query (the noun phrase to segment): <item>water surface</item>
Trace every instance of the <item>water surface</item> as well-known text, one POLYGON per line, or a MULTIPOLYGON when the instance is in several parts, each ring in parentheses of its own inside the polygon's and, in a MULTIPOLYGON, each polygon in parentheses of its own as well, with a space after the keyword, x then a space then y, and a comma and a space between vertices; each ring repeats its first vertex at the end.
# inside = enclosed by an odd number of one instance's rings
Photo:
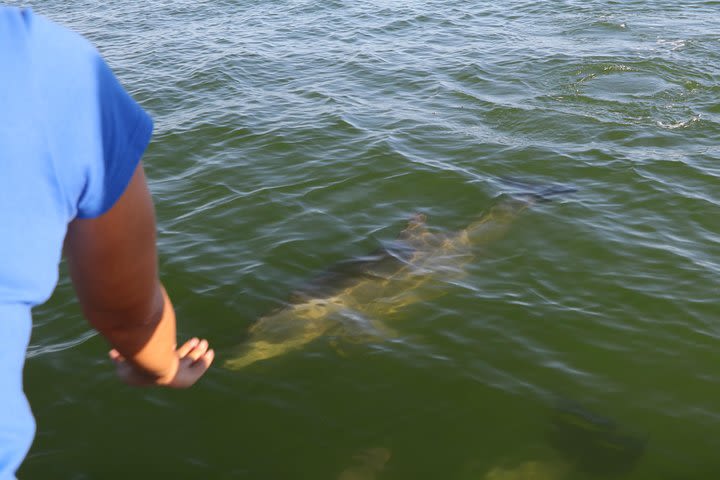
MULTIPOLYGON (((177 308, 180 336, 205 335, 218 350, 218 364, 196 388, 186 392, 129 389, 117 381, 106 357, 107 345, 83 322, 66 279, 49 304, 35 311, 35 328, 26 368, 26 387, 39 425, 35 443, 20 478, 108 479, 121 478, 336 479, 362 451, 391 452, 377 479, 481 479, 493 469, 535 461, 557 464, 563 457, 546 438, 554 400, 567 398, 648 442, 644 453, 624 479, 706 479, 718 473, 720 366, 717 292, 720 270, 719 169, 720 107, 720 5, 713 1, 674 2, 666 1, 453 2, 165 1, 27 1, 35 10, 88 36, 98 47, 120 79, 156 120, 155 135, 144 160, 157 206, 162 276, 177 308), (407 306, 385 319, 399 334, 389 341, 335 348, 322 338, 295 352, 234 372, 221 367, 253 321, 280 305, 294 289, 335 262, 372 251, 381 242, 392 241, 415 212, 424 212, 434 229, 453 232, 474 220, 505 190, 507 177, 573 186, 578 192, 526 212, 502 239, 481 249, 462 281, 441 284, 444 296, 407 306)), ((568 478, 591 478, 575 470, 568 478)))

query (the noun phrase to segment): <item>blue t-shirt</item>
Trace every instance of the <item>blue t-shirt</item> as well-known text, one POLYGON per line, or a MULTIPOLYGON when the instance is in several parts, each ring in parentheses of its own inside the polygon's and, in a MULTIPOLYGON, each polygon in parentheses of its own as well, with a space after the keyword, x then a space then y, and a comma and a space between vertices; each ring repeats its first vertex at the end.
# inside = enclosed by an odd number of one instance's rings
POLYGON ((123 89, 94 47, 80 36, 26 9, 0 7, 0 480, 12 479, 29 448, 34 434, 34 421, 22 389, 22 371, 31 328, 31 307, 47 300, 56 285, 63 241, 68 223, 76 218, 94 218, 109 210, 123 193, 150 139, 152 120, 123 89))

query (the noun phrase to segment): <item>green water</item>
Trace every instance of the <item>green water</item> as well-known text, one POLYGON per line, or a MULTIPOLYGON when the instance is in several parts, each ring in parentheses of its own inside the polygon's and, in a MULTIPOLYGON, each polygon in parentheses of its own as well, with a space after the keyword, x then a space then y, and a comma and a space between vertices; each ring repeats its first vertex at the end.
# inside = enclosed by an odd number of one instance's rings
POLYGON ((19 478, 106 479, 126 478, 337 479, 368 448, 391 454, 377 480, 484 479, 496 467, 513 468, 531 460, 557 466, 565 457, 547 439, 556 400, 572 401, 647 443, 632 469, 617 477, 572 470, 562 478, 707 479, 719 472, 720 378, 718 280, 720 269, 720 166, 720 62, 719 3, 654 1, 460 2, 157 1, 27 1, 37 11, 90 37, 124 84, 155 118, 155 136, 144 160, 157 206, 162 277, 176 305, 180 337, 206 336, 218 351, 216 367, 191 391, 136 390, 119 383, 106 356, 107 345, 83 322, 65 275, 50 303, 35 311, 35 327, 25 371, 26 387, 39 427, 34 445, 19 478), (398 335, 369 345, 323 337, 292 353, 235 371, 222 368, 254 321, 271 311, 319 271, 393 240, 415 212, 424 212, 437 231, 456 231, 480 216, 507 187, 508 176, 538 185, 560 183, 578 191, 525 212, 502 239, 481 249, 460 281, 437 283, 443 296, 408 306, 383 319, 398 335))

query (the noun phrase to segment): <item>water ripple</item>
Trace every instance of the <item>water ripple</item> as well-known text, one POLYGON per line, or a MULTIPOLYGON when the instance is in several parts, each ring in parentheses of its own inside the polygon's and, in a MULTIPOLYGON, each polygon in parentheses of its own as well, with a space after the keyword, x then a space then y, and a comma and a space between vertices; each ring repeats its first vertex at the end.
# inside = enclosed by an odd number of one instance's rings
MULTIPOLYGON (((342 465, 358 448, 395 443, 397 450, 386 471, 402 478, 452 478, 470 445, 479 445, 471 455, 489 471, 505 458, 534 458, 544 441, 538 426, 551 399, 560 396, 581 400, 623 423, 652 433, 652 445, 632 478, 657 478, 660 472, 698 479, 676 465, 715 465, 715 432, 720 421, 708 398, 717 387, 717 278, 720 273, 718 167, 720 53, 716 3, 565 1, 548 4, 520 0, 484 6, 436 1, 403 3, 180 1, 153 0, 146 2, 36 2, 35 9, 86 34, 97 44, 120 79, 155 119, 155 137, 145 160, 157 206, 162 275, 176 302, 182 333, 208 335, 225 357, 254 320, 286 302, 291 291, 337 262, 360 256, 396 239, 413 213, 425 212, 431 233, 457 232, 481 216, 507 187, 502 178, 523 178, 531 185, 564 183, 579 191, 526 211, 500 241, 480 248, 460 279, 435 283, 437 298, 402 309, 387 319, 399 337, 383 343, 317 339, 304 350, 240 373, 218 370, 186 399, 153 392, 131 412, 158 426, 142 440, 122 424, 113 449, 85 446, 91 425, 61 441, 41 432, 81 414, 74 396, 59 412, 36 383, 29 386, 40 424, 35 477, 93 475, 95 466, 68 460, 58 452, 81 451, 107 468, 118 463, 108 455, 129 437, 151 452, 156 445, 172 445, 146 461, 198 469, 210 477, 293 478, 289 470, 314 478, 337 478, 327 464, 342 465), (177 404, 194 432, 181 442, 161 432, 176 432, 177 421, 162 409, 177 404), (188 442, 188 437, 214 439, 212 447, 188 442), (446 449, 420 439, 447 438, 446 449), (43 463, 42 452, 52 457, 53 469, 43 463), (197 424, 194 412, 209 412, 197 424), (308 445, 325 445, 321 455, 308 445)), ((38 311, 30 355, 33 367, 48 377, 70 364, 50 362, 54 355, 98 358, 103 349, 85 326, 66 330, 66 317, 75 318, 69 281, 62 280, 54 305, 38 311)), ((119 393, 104 385, 95 397, 113 406, 119 393)), ((87 362, 99 383, 107 367, 87 362)), ((90 410, 91 423, 106 425, 106 416, 90 410)))

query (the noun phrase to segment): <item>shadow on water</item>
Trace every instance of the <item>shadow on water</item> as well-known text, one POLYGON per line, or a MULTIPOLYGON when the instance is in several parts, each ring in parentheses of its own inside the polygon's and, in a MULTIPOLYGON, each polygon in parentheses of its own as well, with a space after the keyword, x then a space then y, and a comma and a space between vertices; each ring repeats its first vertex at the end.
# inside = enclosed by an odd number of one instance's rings
POLYGON ((576 471, 597 476, 610 476, 623 475, 632 471, 645 452, 648 439, 632 432, 619 425, 612 419, 586 409, 577 402, 561 398, 552 408, 547 436, 548 443, 553 446, 576 471))
MULTIPOLYGON (((588 409, 573 400, 555 398, 549 408, 522 408, 532 412, 532 417, 511 419, 499 417, 500 423, 506 422, 505 433, 492 428, 493 423, 477 424, 469 423, 462 405, 453 414, 446 411, 442 427, 429 417, 424 419, 423 438, 413 439, 395 436, 394 441, 358 449, 347 457, 347 465, 336 478, 340 480, 371 480, 419 478, 452 478, 486 480, 559 480, 631 478, 646 452, 648 437, 635 432, 632 426, 619 425, 615 420, 588 409), (466 434, 475 430, 475 437, 494 436, 500 447, 512 441, 513 431, 517 432, 519 423, 512 427, 517 419, 521 422, 530 420, 534 428, 545 429, 545 438, 529 450, 517 444, 516 448, 527 450, 524 454, 486 455, 493 450, 477 449, 472 441, 468 442, 466 434), (427 452, 437 450, 438 456, 429 455, 421 459, 409 453, 421 444, 427 452), (453 435, 448 437, 448 427, 452 427, 453 435), (502 439, 508 433, 510 438, 502 439)), ((504 397, 508 404, 519 407, 529 399, 504 397)))

